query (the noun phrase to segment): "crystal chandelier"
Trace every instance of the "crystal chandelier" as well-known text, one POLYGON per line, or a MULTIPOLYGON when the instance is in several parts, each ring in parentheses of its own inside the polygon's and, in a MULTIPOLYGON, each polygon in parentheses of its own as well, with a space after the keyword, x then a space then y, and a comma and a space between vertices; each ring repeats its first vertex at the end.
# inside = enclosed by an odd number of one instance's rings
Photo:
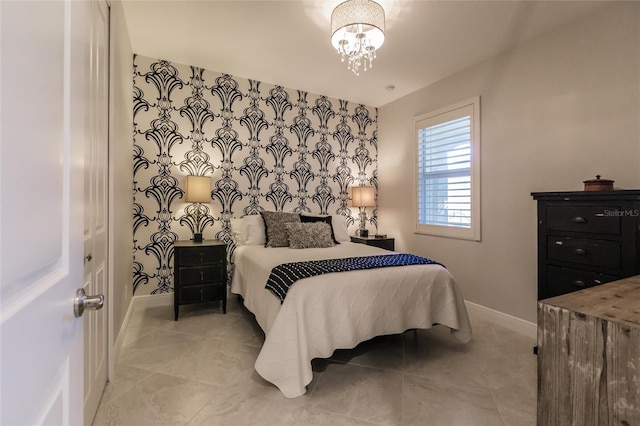
POLYGON ((341 56, 342 63, 347 60, 349 69, 358 76, 362 65, 365 71, 372 66, 372 62, 376 55, 376 51, 384 44, 385 14, 384 9, 377 2, 370 0, 348 0, 338 5, 333 11, 331 16, 332 30, 332 44, 341 56))

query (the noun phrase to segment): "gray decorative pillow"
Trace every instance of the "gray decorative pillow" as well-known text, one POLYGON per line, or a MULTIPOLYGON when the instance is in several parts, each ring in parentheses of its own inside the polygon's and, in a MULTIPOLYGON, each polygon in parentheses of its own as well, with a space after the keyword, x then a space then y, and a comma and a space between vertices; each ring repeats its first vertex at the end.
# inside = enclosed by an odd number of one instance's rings
POLYGON ((325 248, 334 246, 332 235, 332 230, 331 226, 325 222, 312 222, 308 223, 285 223, 285 227, 288 233, 289 241, 289 247, 294 249, 315 248, 325 248))
POLYGON ((265 236, 266 238, 265 247, 285 247, 289 246, 288 235, 284 224, 291 222, 300 222, 300 216, 296 213, 280 212, 262 211, 261 213, 265 226, 265 236))

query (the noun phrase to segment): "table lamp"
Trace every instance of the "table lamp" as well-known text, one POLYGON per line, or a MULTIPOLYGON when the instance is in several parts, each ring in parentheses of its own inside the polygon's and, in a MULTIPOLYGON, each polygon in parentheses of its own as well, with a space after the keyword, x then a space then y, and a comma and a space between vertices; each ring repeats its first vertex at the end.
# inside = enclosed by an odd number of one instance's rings
POLYGON ((194 176, 190 175, 186 177, 186 202, 194 203, 190 213, 194 216, 195 224, 193 238, 193 242, 203 242, 201 225, 202 217, 207 214, 207 209, 201 203, 211 203, 211 178, 207 176, 194 176))
POLYGON ((359 207, 360 213, 360 227, 356 232, 356 236, 364 237, 368 237, 369 234, 366 228, 367 216, 366 211, 366 207, 376 207, 375 192, 375 188, 372 186, 355 186, 351 188, 351 205, 354 207, 359 207))

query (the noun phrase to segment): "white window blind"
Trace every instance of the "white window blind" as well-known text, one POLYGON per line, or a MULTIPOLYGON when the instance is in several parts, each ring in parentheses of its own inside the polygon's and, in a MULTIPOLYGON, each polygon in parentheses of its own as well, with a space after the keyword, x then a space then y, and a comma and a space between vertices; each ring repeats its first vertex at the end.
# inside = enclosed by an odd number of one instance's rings
POLYGON ((437 225, 471 227, 471 206, 470 191, 471 187, 470 164, 470 115, 461 118, 425 128, 419 129, 419 150, 420 154, 418 158, 419 178, 418 204, 419 218, 420 223, 437 225))
POLYGON ((469 102, 456 105, 416 118, 417 154, 417 211, 416 232, 479 240, 479 209, 475 207, 479 204, 477 171, 479 166, 476 159, 479 154, 479 134, 476 116, 480 98, 473 98, 477 103, 469 102))

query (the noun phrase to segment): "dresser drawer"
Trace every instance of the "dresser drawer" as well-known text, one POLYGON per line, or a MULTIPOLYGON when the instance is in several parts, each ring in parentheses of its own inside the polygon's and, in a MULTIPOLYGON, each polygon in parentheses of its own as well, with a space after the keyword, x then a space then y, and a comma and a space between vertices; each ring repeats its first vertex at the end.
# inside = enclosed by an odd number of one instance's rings
POLYGON ((619 242, 581 238, 563 237, 559 237, 549 236, 547 242, 547 252, 548 258, 553 260, 569 262, 585 265, 589 265, 616 269, 620 269, 620 255, 621 251, 619 242))
POLYGON ((610 213, 620 211, 620 207, 611 206, 607 207, 599 206, 547 206, 547 229, 550 230, 605 234, 620 235, 620 217, 610 213))
POLYGON ((179 260, 179 264, 183 266, 195 266, 216 263, 221 263, 225 260, 226 248, 223 246, 206 246, 202 247, 198 247, 186 249, 182 249, 178 251, 179 260))
POLYGON ((605 191, 572 191, 531 193, 537 203, 538 227, 538 298, 543 299, 581 289, 583 285, 587 287, 640 274, 640 190, 609 190, 605 191))
POLYGON ((224 282, 224 274, 223 265, 217 265, 194 267, 180 267, 178 271, 180 283, 181 286, 211 282, 224 282))
POLYGON ((179 290, 179 297, 178 299, 180 304, 198 303, 202 302, 226 299, 226 289, 224 284, 217 284, 213 285, 204 285, 184 287, 179 290))
POLYGON ((546 290, 545 297, 552 297, 571 292, 617 280, 620 278, 619 276, 570 268, 559 267, 548 264, 547 271, 546 290))

